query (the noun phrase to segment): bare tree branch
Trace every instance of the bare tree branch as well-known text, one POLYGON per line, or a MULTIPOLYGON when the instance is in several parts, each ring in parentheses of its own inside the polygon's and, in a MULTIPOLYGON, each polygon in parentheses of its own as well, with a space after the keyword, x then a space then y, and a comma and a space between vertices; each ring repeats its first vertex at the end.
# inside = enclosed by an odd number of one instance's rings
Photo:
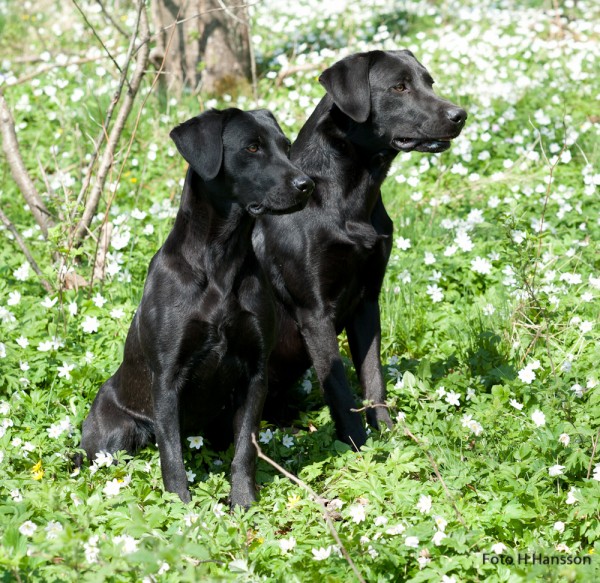
POLYGON ((23 252, 28 262, 34 271, 38 276, 41 284, 48 292, 52 292, 53 288, 49 282, 44 278, 41 270, 31 254, 23 238, 10 220, 0 208, 0 220, 13 235, 17 244, 23 252))
POLYGON ((120 107, 115 121, 109 135, 108 140, 101 159, 94 186, 87 201, 81 218, 71 237, 73 242, 78 242, 82 240, 87 232, 97 208, 108 174, 112 166, 117 145, 133 105, 148 63, 149 47, 147 40, 149 33, 148 23, 144 0, 138 0, 138 23, 130 45, 124 70, 126 72, 132 56, 139 27, 139 35, 142 48, 137 54, 135 68, 133 72, 128 91, 120 107))
POLYGON ((366 583, 342 542, 331 518, 330 513, 322 499, 304 482, 297 477, 286 470, 265 454, 262 451, 256 440, 256 436, 252 433, 252 441, 257 451, 258 458, 262 459, 268 463, 283 475, 302 488, 309 494, 310 498, 320 506, 325 520, 331 534, 338 545, 342 554, 354 573, 360 583, 366 583))
POLYGON ((13 178, 17 184, 44 236, 47 237, 48 229, 54 226, 54 222, 47 208, 38 192, 26 168, 21 155, 17 138, 13 119, 7 103, 0 91, 0 129, 2 136, 2 144, 13 178))

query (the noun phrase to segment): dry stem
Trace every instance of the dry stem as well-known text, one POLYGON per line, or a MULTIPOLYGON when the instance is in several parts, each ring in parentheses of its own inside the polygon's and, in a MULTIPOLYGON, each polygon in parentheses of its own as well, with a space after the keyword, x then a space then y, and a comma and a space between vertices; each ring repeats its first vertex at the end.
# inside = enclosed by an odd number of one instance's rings
POLYGON ((365 580, 355 565, 342 542, 330 516, 329 512, 321 498, 304 482, 289 472, 263 453, 256 440, 256 436, 252 433, 252 441, 257 451, 257 456, 265 461, 290 480, 305 490, 309 494, 310 498, 320 506, 322 513, 330 532, 338 545, 343 555, 360 583, 365 583, 365 580))

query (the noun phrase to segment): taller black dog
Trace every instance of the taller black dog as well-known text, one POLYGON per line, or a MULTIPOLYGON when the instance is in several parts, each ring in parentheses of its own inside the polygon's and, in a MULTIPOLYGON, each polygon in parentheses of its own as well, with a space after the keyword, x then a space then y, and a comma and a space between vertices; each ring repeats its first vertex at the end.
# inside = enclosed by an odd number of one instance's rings
MULTIPOLYGON (((268 272, 276 294, 281 315, 278 343, 272 354, 269 366, 269 394, 267 398, 267 415, 276 419, 285 407, 289 388, 312 363, 322 387, 340 439, 359 448, 365 441, 366 434, 360 415, 350 410, 356 406, 345 376, 337 342, 337 334, 346 329, 352 357, 365 397, 375 404, 382 404, 386 395, 380 360, 380 318, 378 298, 392 246, 392 223, 382 203, 380 188, 392 161, 399 151, 441 152, 449 147, 451 139, 459 135, 467 118, 465 110, 434 95, 431 76, 409 51, 375 51, 348 56, 323 72, 319 80, 328 91, 302 129, 292 148, 291 159, 316 182, 315 191, 307 207, 301 212, 284 217, 264 217, 258 222, 253 239, 261 263, 268 272)), ((391 427, 391 418, 383 406, 367 410, 367 420, 376 428, 380 422, 391 427)))
POLYGON ((155 438, 158 444, 165 489, 177 493, 185 503, 190 500, 181 447, 182 431, 197 431, 199 427, 209 434, 230 433, 232 424, 236 449, 232 465, 231 503, 246 506, 255 500, 254 472, 256 456, 250 434, 258 431, 266 389, 267 361, 275 340, 275 311, 268 283, 252 249, 251 233, 257 214, 290 212, 303 207, 315 185, 288 160, 289 144, 270 112, 229 109, 222 112, 210 111, 184 123, 171 131, 171 137, 190 166, 183 189, 180 208, 173 229, 162 247, 151 261, 141 303, 135 315, 126 340, 123 361, 116 373, 102 386, 83 425, 82 447, 91 459, 98 451, 137 450, 155 438))

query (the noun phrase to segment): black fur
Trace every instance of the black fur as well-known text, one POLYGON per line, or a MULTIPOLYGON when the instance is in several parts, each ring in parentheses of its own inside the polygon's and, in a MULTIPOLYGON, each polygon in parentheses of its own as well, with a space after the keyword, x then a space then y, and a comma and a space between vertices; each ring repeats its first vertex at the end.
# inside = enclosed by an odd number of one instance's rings
MULTIPOLYGON (((392 223, 382 203, 380 187, 398 151, 440 152, 446 149, 463 128, 467 116, 464 110, 434 94, 431 76, 409 51, 373 51, 348 56, 325 71, 319 79, 328 92, 305 124, 292 148, 291 158, 316 184, 313 196, 303 211, 283 217, 262 217, 257 224, 253 238, 257 254, 274 287, 280 319, 278 340, 269 363, 269 391, 265 413, 271 420, 289 422, 290 389, 312 363, 315 369, 336 426, 338 438, 358 448, 366 441, 366 434, 361 415, 350 411, 356 405, 344 372, 336 335, 346 330, 353 361, 366 399, 376 404, 384 404, 386 394, 380 359, 380 317, 378 299, 392 245, 392 223)), ((373 427, 393 425, 385 407, 374 407, 367 410, 367 420, 373 427)))
POLYGON ((142 299, 126 338, 123 362, 113 376, 101 387, 83 426, 81 446, 91 460, 99 451, 127 450, 130 454, 154 440, 158 443, 165 489, 177 493, 185 503, 191 500, 182 454, 182 436, 201 429, 205 435, 220 437, 234 433, 235 453, 232 465, 231 504, 249 506, 255 499, 255 471, 256 453, 250 436, 258 431, 267 384, 267 362, 275 340, 276 318, 271 290, 252 248, 251 235, 256 215, 289 212, 303 207, 315 185, 288 160, 289 144, 270 112, 264 110, 249 112, 232 109, 207 112, 178 126, 170 133, 180 152, 190 165, 183 189, 180 208, 171 233, 150 264, 142 299))

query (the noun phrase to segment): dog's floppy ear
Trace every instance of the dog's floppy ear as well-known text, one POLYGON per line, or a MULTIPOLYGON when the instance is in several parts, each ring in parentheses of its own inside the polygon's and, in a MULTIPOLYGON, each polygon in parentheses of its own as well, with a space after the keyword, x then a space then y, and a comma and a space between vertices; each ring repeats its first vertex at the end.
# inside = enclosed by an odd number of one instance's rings
POLYGON ((215 110, 211 110, 189 120, 176 127, 169 133, 176 145, 177 149, 193 170, 205 181, 214 179, 218 174, 222 164, 223 150, 222 132, 223 126, 223 114, 215 110))
POLYGON ((370 96, 369 73, 370 60, 367 53, 357 53, 339 61, 324 71, 319 78, 319 82, 323 85, 341 111, 358 123, 363 123, 368 119, 370 112, 370 96))

